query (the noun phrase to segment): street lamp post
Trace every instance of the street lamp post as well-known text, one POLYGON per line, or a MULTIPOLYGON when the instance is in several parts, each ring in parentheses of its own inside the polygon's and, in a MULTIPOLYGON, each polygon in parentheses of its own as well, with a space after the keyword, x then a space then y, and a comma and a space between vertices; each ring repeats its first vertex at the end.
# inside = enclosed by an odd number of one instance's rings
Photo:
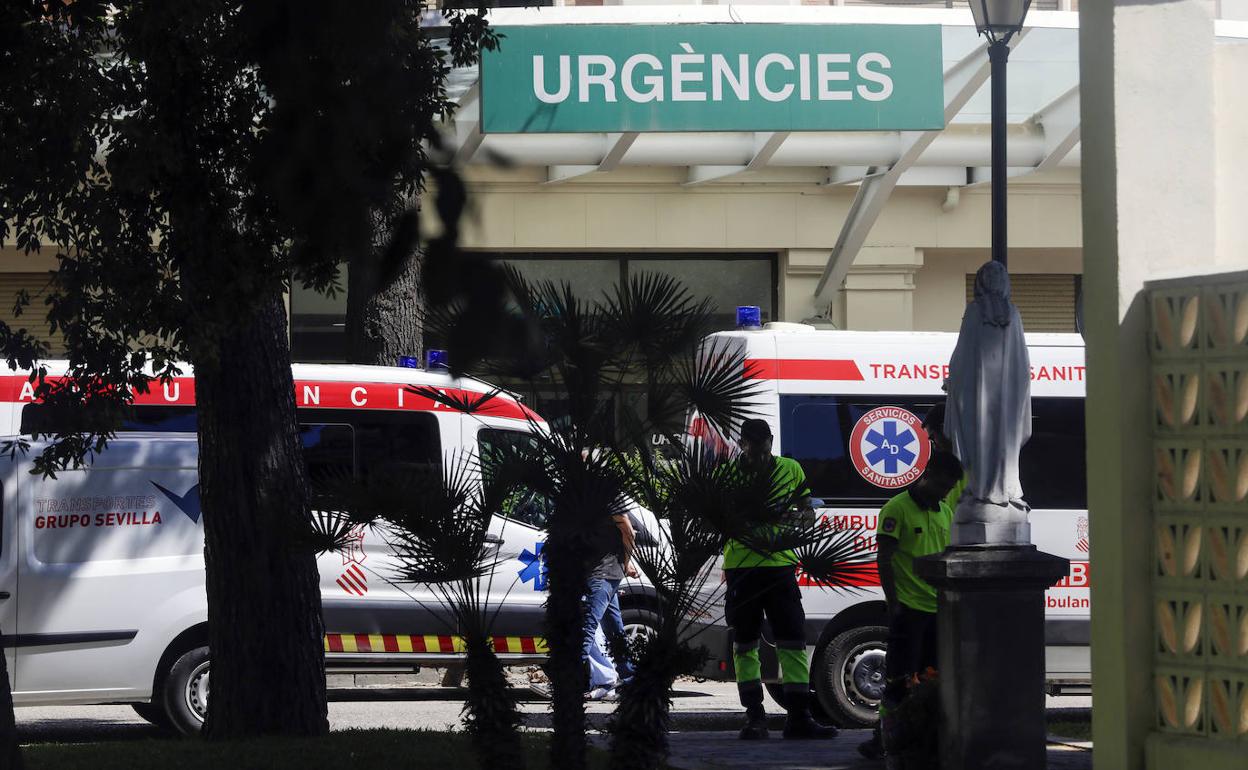
POLYGON ((1007 265, 1007 232, 1006 101, 1006 76, 1010 39, 1021 31, 1031 0, 969 0, 977 31, 988 39, 991 70, 991 174, 992 228, 991 254, 994 261, 1007 265))

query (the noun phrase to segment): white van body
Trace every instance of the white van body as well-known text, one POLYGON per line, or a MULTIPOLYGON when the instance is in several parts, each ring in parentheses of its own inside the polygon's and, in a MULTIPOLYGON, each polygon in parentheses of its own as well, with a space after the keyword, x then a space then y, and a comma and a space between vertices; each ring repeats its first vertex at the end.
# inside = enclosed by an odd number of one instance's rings
MULTIPOLYGON (((943 398, 942 388, 957 335, 948 333, 823 331, 799 324, 770 324, 760 329, 711 334, 706 344, 743 354, 748 375, 761 388, 753 408, 772 426, 775 453, 798 460, 806 471, 814 497, 823 502, 817 513, 830 528, 855 531, 862 555, 869 558, 876 548, 875 531, 879 507, 920 473, 927 456, 917 435, 899 458, 867 442, 872 428, 881 429, 874 437, 905 435, 910 422, 920 423, 926 410, 943 398)), ((1050 692, 1087 692, 1090 688, 1088 531, 1083 413, 1085 386, 1083 339, 1073 334, 1027 334, 1032 373, 1033 435, 1023 452, 1021 473, 1025 498, 1031 505, 1032 542, 1041 550, 1071 559, 1071 576, 1046 593, 1046 657, 1050 692)), ((801 580, 814 687, 823 710, 845 725, 872 723, 883 681, 884 603, 877 576, 854 592, 834 591, 801 580)))
MULTIPOLYGON (((29 473, 43 442, 0 460, 0 625, 16 705, 133 702, 142 715, 191 731, 206 706, 206 649, 196 675, 183 672, 182 692, 168 683, 180 657, 207 644, 207 610, 194 426, 194 378, 188 373, 135 398, 134 418, 87 468, 60 472, 54 480, 29 473)), ((504 391, 478 412, 469 415, 412 392, 414 385, 477 395, 496 391, 486 383, 418 369, 335 365, 294 365, 295 395, 308 466, 345 461, 360 475, 368 462, 441 462, 444 458, 477 456, 483 443, 526 439, 543 421, 504 391)), ((361 527, 357 548, 321 555, 318 562, 326 631, 326 666, 331 672, 409 670, 419 666, 455 666, 464 645, 429 586, 397 585, 391 551, 379 534, 361 527)), ((545 585, 542 520, 495 516, 489 529, 499 554, 489 588, 491 605, 500 607, 494 629, 496 650, 508 664, 541 660, 547 651, 541 633, 545 585)), ((41 417, 26 376, 0 376, 0 435, 27 439, 41 417)), ((634 581, 626 590, 626 623, 645 599, 645 589, 634 581)), ((50 377, 65 369, 51 364, 50 377)))

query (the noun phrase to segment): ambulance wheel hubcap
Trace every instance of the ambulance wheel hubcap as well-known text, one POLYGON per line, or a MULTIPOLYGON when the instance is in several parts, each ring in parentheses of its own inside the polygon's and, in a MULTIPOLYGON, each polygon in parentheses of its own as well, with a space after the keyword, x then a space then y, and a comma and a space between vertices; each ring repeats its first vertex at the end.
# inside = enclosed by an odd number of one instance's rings
POLYGON ((847 694, 854 700, 862 704, 875 707, 882 698, 886 679, 885 674, 885 654, 883 649, 874 645, 863 645, 854 649, 847 658, 844 670, 844 681, 847 694))
POLYGON ((206 716, 209 691, 209 663, 205 661, 196 667, 192 672, 187 684, 185 695, 188 708, 202 721, 206 716))
POLYGON ((652 637, 656 634, 656 629, 644 623, 629 623, 624 626, 624 636, 626 641, 631 645, 638 639, 648 639, 652 637))

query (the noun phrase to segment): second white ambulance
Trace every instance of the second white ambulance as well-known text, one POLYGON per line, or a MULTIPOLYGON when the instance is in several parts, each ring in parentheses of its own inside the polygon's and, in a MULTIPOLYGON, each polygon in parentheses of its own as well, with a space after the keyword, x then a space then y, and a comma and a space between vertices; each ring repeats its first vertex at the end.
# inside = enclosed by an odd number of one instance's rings
MULTIPOLYGON (((921 474, 931 450, 921 424, 925 412, 942 399, 956 333, 822 331, 805 325, 772 323, 760 328, 714 334, 707 342, 739 352, 746 360, 745 372, 761 389, 754 407, 773 429, 775 453, 797 460, 805 470, 814 497, 823 501, 818 513, 829 527, 854 532, 864 557, 876 550, 875 533, 879 508, 921 474)), ((1076 334, 1029 334, 1033 418, 1032 435, 1021 456, 1021 482, 1031 510, 1032 538, 1038 549, 1071 559, 1071 575, 1046 593, 1046 658, 1050 693, 1082 693, 1090 691, 1090 614, 1084 418, 1085 373, 1083 340, 1076 334)), ((846 726, 873 724, 883 687, 886 612, 877 577, 852 592, 833 591, 803 579, 808 648, 812 655, 812 687, 825 715, 846 726)), ((725 669, 731 653, 725 643, 720 653, 719 669, 725 669)), ((690 433, 705 432, 694 420, 690 433)))

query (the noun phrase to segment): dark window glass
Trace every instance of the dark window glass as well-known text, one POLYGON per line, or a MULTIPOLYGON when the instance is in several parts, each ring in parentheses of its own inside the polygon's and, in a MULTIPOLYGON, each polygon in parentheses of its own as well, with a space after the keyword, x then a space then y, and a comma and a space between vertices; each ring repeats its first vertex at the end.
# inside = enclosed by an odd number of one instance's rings
POLYGON ((353 477, 355 470, 355 440, 352 426, 344 424, 300 424, 300 438, 309 478, 312 482, 353 477))
POLYGON ((1026 502, 1034 509, 1087 509, 1085 402, 1083 398, 1032 398, 1032 436, 1024 447, 1020 459, 1020 477, 1026 502))
POLYGON ((736 311, 738 306, 755 305, 760 307, 761 321, 766 322, 775 321, 773 263, 770 259, 737 259, 727 260, 683 258, 679 259, 630 259, 628 265, 630 276, 642 273, 659 273, 676 279, 699 300, 705 298, 711 301, 713 326, 718 329, 730 329, 736 327, 736 311))
POLYGON ((120 432, 143 431, 166 432, 184 432, 193 433, 197 431, 197 413, 194 407, 188 406, 137 406, 133 408, 133 415, 123 422, 120 432))
MULTIPOLYGON (((493 429, 483 429, 478 432, 478 444, 483 476, 487 478, 493 473, 492 466, 508 453, 517 449, 533 448, 536 439, 527 432, 493 429)), ((551 503, 545 496, 527 488, 520 488, 515 491, 504 501, 501 515, 539 529, 544 529, 551 510, 551 503)))
MULTIPOLYGON (((832 505, 880 505, 901 490, 882 489, 867 482, 857 473, 849 456, 849 438, 855 424, 867 411, 882 406, 904 407, 921 418, 936 401, 930 397, 898 396, 872 397, 836 396, 795 396, 780 397, 782 455, 798 460, 807 474, 813 495, 832 505)), ((1032 508, 1086 509, 1086 478, 1084 422, 1084 400, 1077 398, 1032 398, 1033 433, 1020 458, 1020 476, 1025 498, 1032 508)))
POLYGON ((352 426, 355 442, 355 466, 357 474, 362 478, 391 475, 413 471, 424 472, 439 468, 441 464, 441 448, 437 419, 433 414, 421 412, 375 411, 324 409, 300 409, 298 413, 301 421, 310 424, 338 424, 352 426))
MULTIPOLYGON (((440 468, 441 460, 440 436, 436 417, 430 413, 323 409, 299 409, 301 437, 311 471, 324 473, 331 467, 352 469, 362 477, 398 473, 411 470, 426 471, 440 468)), ((115 430, 119 432, 195 432, 197 426, 196 409, 190 406, 135 406, 115 430)), ((84 429, 58 417, 43 405, 31 404, 24 408, 22 414, 22 433, 51 433, 84 429)))
POLYGON ((781 396, 782 455, 798 460, 807 474, 813 495, 831 505, 854 505, 881 504, 901 490, 884 490, 865 481, 854 468, 848 449, 849 439, 855 424, 867 412, 881 406, 904 407, 921 418, 934 403, 936 399, 902 396, 892 397, 814 396, 781 396))
POLYGON ((119 424, 108 424, 101 418, 92 426, 90 418, 76 412, 65 411, 42 404, 28 404, 23 407, 20 431, 24 434, 40 433, 47 434, 62 432, 113 430, 117 432, 194 432, 198 429, 195 407, 185 406, 161 406, 145 405, 133 406, 127 409, 119 424))

